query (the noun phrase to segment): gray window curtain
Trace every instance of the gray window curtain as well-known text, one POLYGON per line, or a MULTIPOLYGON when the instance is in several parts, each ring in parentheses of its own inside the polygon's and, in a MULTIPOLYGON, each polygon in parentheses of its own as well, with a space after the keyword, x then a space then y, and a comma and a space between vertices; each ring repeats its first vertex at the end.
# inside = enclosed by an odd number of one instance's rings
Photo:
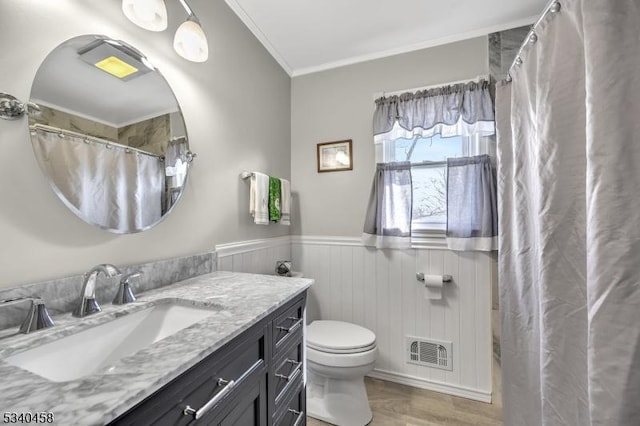
POLYGON ((397 162, 395 163, 379 163, 376 168, 366 215, 363 236, 363 245, 372 246, 379 248, 410 248, 412 209, 412 193, 411 162, 397 162))
POLYGON ((494 111, 493 104, 489 90, 489 82, 482 80, 478 82, 464 83, 387 97, 377 98, 373 122, 374 143, 381 143, 399 138, 411 138, 415 136, 430 137, 436 134, 440 134, 445 137, 456 136, 470 136, 476 134, 487 136, 495 134, 494 111))
POLYGON ((455 250, 476 250, 485 251, 498 250, 497 186, 495 170, 488 155, 482 155, 471 157, 453 158, 447 159, 447 225, 446 234, 448 248, 455 250))

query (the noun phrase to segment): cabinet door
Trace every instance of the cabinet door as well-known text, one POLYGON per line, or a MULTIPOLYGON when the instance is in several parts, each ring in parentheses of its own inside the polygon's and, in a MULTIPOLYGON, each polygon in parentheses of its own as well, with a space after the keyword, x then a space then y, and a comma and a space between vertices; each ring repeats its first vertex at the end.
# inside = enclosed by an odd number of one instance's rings
POLYGON ((199 424, 209 424, 202 421, 204 417, 196 422, 191 415, 185 414, 186 406, 197 411, 220 394, 220 400, 210 409, 210 413, 217 413, 232 400, 236 399, 235 395, 241 395, 245 385, 254 386, 260 377, 265 375, 266 370, 265 323, 260 324, 239 336, 155 393, 140 404, 112 422, 109 426, 137 426, 141 425, 172 426, 199 424))
POLYGON ((300 379, 299 382, 290 400, 286 401, 286 403, 275 415, 275 419, 272 426, 306 426, 306 397, 304 385, 300 379))
POLYGON ((203 424, 209 424, 219 426, 266 426, 268 418, 267 407, 267 397, 266 374, 264 374, 251 385, 247 385, 239 394, 237 398, 229 404, 230 410, 219 414, 215 419, 210 420, 204 419, 203 424))

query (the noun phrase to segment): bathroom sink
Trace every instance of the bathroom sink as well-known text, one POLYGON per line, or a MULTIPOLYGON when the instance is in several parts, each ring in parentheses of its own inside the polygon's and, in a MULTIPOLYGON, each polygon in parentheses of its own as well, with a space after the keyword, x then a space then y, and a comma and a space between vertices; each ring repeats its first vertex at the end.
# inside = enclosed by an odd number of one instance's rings
POLYGON ((216 313, 215 308, 202 308, 184 305, 174 302, 167 302, 154 305, 143 310, 127 314, 107 322, 11 356, 4 360, 10 364, 29 371, 52 381, 59 382, 74 380, 97 372, 113 370, 117 365, 117 361, 190 326, 216 313))

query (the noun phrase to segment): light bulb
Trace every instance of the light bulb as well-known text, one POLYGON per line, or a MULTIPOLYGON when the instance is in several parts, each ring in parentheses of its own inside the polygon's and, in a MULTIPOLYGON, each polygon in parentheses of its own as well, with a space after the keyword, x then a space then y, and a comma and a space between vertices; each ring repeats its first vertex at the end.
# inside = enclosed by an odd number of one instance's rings
POLYGON ((180 56, 190 61, 197 62, 205 62, 208 58, 208 44, 204 32, 195 17, 189 17, 189 19, 179 26, 175 34, 174 41, 174 49, 180 56))
POLYGON ((128 19, 135 24, 145 29, 152 31, 164 31, 167 27, 167 11, 166 6, 163 0, 123 0, 122 5, 123 12, 128 19))

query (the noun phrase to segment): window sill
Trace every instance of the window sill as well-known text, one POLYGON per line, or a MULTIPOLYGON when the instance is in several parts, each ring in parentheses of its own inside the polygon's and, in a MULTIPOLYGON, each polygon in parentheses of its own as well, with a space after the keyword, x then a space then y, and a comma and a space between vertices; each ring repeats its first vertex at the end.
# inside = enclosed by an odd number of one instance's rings
POLYGON ((411 247, 415 249, 447 249, 446 232, 444 229, 418 229, 412 231, 411 243, 411 247))

